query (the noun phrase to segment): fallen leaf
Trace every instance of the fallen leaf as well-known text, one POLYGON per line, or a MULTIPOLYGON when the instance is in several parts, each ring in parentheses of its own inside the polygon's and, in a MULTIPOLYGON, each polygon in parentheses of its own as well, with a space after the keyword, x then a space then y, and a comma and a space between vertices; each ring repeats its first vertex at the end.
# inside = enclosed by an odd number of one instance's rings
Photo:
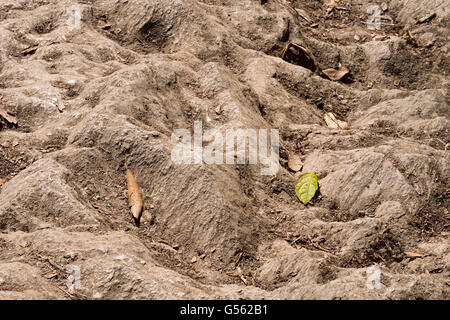
POLYGON ((311 20, 310 16, 306 13, 307 12, 303 10, 298 8, 295 8, 295 11, 300 15, 298 16, 302 17, 305 21, 310 22, 311 20))
POLYGON ((433 39, 429 41, 425 44, 425 46, 423 47, 427 48, 433 46, 436 41, 436 39, 433 39))
POLYGON ((6 110, 1 107, 0 108, 0 125, 2 121, 6 121, 7 124, 17 125, 17 119, 11 112, 6 110))
POLYGON ((296 172, 301 170, 303 166, 303 164, 299 156, 299 155, 290 152, 288 158, 288 168, 293 171, 296 172))
POLYGON ((101 23, 100 25, 99 23, 100 28, 105 29, 103 30, 107 30, 110 29, 112 25, 110 24, 105 24, 101 23))
POLYGON ((23 249, 24 248, 29 246, 29 243, 26 241, 22 241, 19 243, 19 247, 20 245, 23 249))
POLYGON ((377 35, 372 39, 375 41, 382 41, 388 39, 389 37, 385 35, 377 35))
POLYGON ((307 204, 314 196, 317 190, 318 190, 318 186, 317 175, 314 173, 305 173, 300 176, 295 186, 295 191, 299 199, 303 204, 307 204))
POLYGON ((64 256, 64 258, 71 258, 69 259, 75 260, 75 258, 79 255, 75 252, 67 252, 64 256))
POLYGON ((325 121, 328 126, 329 127, 335 129, 341 129, 345 130, 348 129, 348 125, 347 122, 337 119, 335 115, 333 113, 329 112, 327 113, 325 113, 324 118, 325 121))
POLYGON ((406 257, 409 258, 413 259, 418 258, 422 258, 424 255, 418 253, 412 252, 405 252, 406 257))
POLYGON ((140 191, 135 179, 131 170, 127 169, 126 172, 127 181, 128 187, 127 191, 129 199, 129 205, 133 216, 137 224, 139 224, 139 222, 142 212, 143 206, 143 202, 142 200, 140 191))
POLYGON ((418 18, 417 24, 420 24, 431 21, 433 19, 436 17, 436 13, 433 13, 429 14, 419 19, 418 18))
POLYGON ((314 60, 309 52, 304 48, 298 45, 293 43, 288 43, 282 53, 282 59, 286 61, 303 67, 315 72, 318 68, 314 60))
POLYGON ((11 143, 8 141, 6 141, 1 144, 1 145, 3 148, 7 148, 11 147, 11 143))
POLYGON ((65 106, 63 102, 61 101, 63 100, 59 100, 57 104, 57 107, 60 112, 63 112, 65 108, 65 106))
POLYGON ((322 69, 322 73, 326 75, 329 79, 334 81, 338 81, 345 77, 348 73, 349 75, 349 69, 345 67, 341 67, 339 70, 333 69, 335 68, 330 68, 323 70, 322 69))
POLYGON ((6 184, 6 180, 4 179, 0 179, 0 186, 2 186, 5 182, 6 184))
POLYGON ((51 271, 45 274, 44 273, 44 277, 47 279, 50 279, 58 276, 58 273, 54 271, 51 271))

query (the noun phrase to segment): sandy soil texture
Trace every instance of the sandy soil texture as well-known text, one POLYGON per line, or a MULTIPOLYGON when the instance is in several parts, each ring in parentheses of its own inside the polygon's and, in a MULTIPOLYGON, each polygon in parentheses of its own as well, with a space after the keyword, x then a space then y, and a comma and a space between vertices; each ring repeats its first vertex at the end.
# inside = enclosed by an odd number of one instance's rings
POLYGON ((291 0, 0 0, 0 299, 450 299, 449 120, 450 4, 448 0, 291 0), (280 130, 279 171, 274 175, 261 175, 261 164, 207 165, 176 165, 171 157, 173 131, 180 128, 193 129, 194 121, 202 121, 204 129, 256 128, 280 130), (145 203, 140 226, 134 224, 127 198, 126 168, 132 170, 145 203), (304 206, 295 195, 295 183, 303 172, 316 172, 320 189, 313 201, 304 206), (381 30, 367 28, 369 4, 380 7, 381 30), (342 79, 331 81, 329 68, 349 70, 342 79))

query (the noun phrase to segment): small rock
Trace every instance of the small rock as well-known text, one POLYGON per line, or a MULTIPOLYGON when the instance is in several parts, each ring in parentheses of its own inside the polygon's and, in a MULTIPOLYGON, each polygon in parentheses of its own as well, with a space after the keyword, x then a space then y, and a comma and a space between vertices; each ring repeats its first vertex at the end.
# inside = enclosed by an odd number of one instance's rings
POLYGON ((191 263, 196 263, 197 261, 197 257, 194 256, 191 260, 191 263))

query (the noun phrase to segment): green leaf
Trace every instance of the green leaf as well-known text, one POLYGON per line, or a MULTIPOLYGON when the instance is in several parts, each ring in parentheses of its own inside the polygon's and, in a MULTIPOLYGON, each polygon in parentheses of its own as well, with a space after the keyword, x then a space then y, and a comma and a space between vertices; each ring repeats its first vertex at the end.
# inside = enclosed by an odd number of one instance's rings
POLYGON ((317 174, 313 173, 305 173, 300 176, 295 186, 295 190, 298 197, 300 201, 306 204, 313 198, 318 188, 317 174))

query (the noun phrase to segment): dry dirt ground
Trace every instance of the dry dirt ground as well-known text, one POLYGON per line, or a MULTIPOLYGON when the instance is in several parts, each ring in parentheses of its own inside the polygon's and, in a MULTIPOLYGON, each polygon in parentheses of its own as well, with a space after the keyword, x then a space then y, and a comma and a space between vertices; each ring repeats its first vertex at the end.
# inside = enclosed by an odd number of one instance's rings
POLYGON ((450 5, 449 0, 354 0, 296 0, 182 0, 0 0, 0 108, 16 116, 17 125, 0 120, 0 299, 450 299, 449 128, 449 39, 450 5), (192 127, 195 120, 201 120, 206 128, 275 128, 280 130, 280 170, 273 176, 261 176, 259 165, 175 165, 171 159, 173 130, 192 127), (291 42, 306 48, 320 69, 347 67, 351 73, 338 82, 282 58, 282 50, 291 42), (138 227, 134 224, 127 203, 125 169, 132 169, 145 199, 144 222, 138 227), (293 187, 301 172, 316 172, 321 193, 306 207, 297 198, 293 187), (378 4, 382 9, 382 30, 369 30, 366 25, 368 4, 378 4), (329 128, 323 119, 328 111, 349 124, 346 130, 329 128), (285 164, 290 152, 300 155, 304 168, 299 172, 290 171, 285 164), (80 7, 80 28, 73 28, 73 11, 67 11, 74 4, 80 7), (422 24, 416 22, 431 13, 436 14, 422 24), (381 270, 378 281, 373 265, 381 270), (66 283, 81 284, 69 289, 66 283))

